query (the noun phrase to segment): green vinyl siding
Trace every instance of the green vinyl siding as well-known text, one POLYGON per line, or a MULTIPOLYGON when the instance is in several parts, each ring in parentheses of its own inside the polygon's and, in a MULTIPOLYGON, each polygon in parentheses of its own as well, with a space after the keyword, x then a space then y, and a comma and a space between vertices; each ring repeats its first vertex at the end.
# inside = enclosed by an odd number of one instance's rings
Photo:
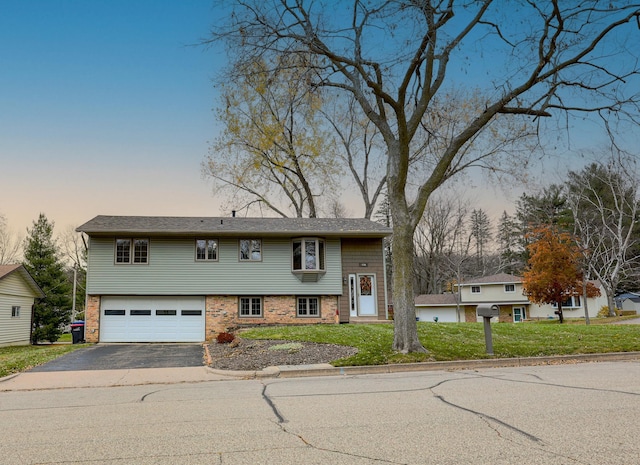
POLYGON ((262 262, 239 262, 238 239, 219 238, 218 261, 195 261, 195 238, 149 238, 149 264, 114 264, 114 238, 91 238, 88 265, 87 294, 99 295, 135 294, 140 295, 248 295, 334 295, 342 293, 342 276, 339 239, 326 240, 326 272, 315 282, 303 282, 292 273, 291 256, 291 242, 290 238, 262 239, 262 262))

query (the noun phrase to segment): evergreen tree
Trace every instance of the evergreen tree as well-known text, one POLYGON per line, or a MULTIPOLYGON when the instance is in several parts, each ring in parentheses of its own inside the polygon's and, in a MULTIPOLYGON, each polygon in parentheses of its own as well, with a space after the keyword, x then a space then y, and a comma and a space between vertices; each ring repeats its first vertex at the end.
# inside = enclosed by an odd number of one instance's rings
POLYGON ((489 243, 492 237, 491 226, 491 222, 486 212, 481 209, 474 209, 471 214, 470 225, 471 234, 475 242, 476 254, 476 265, 480 275, 484 275, 486 270, 485 267, 485 250, 489 243))
POLYGON ((45 297, 36 301, 34 308, 32 330, 32 343, 37 343, 44 340, 54 342, 61 336, 63 325, 70 323, 72 301, 71 292, 71 286, 63 264, 59 257, 58 247, 53 237, 53 230, 54 224, 48 221, 45 215, 41 213, 37 221, 34 221, 32 228, 27 230, 28 234, 24 244, 24 266, 45 293, 45 297))
POLYGON ((520 275, 524 268, 526 261, 523 248, 522 231, 518 223, 513 216, 504 211, 499 220, 497 235, 499 245, 500 261, 501 263, 500 268, 505 272, 511 274, 520 275))

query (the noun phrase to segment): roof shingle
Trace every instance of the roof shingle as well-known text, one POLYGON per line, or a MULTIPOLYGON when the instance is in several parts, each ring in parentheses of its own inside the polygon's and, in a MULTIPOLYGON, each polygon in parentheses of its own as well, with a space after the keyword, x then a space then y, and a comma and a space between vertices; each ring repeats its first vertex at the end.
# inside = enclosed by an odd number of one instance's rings
POLYGON ((230 217, 172 217, 138 216, 107 216, 99 215, 77 228, 76 231, 94 235, 136 234, 179 235, 213 234, 230 236, 235 235, 257 234, 264 235, 303 235, 308 234, 347 237, 384 237, 391 234, 391 229, 369 220, 360 218, 252 218, 230 217))

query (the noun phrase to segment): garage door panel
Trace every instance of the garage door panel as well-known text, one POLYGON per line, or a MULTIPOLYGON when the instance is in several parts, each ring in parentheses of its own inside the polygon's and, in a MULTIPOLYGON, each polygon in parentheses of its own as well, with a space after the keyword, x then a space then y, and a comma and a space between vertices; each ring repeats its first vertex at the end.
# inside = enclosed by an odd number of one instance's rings
POLYGON ((204 340, 205 326, 204 297, 165 297, 120 296, 116 297, 103 297, 101 305, 100 342, 200 342, 204 340))

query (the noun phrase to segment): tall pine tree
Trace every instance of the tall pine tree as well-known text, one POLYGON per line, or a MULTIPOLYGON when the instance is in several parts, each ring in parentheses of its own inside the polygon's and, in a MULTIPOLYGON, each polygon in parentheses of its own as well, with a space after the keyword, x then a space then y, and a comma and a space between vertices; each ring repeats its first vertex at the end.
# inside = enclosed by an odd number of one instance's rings
POLYGON ((59 257, 58 247, 53 237, 53 230, 54 224, 48 221, 45 215, 41 213, 37 221, 34 221, 32 228, 27 230, 28 234, 24 244, 24 266, 44 292, 46 297, 35 302, 33 315, 32 338, 33 345, 45 340, 52 342, 56 341, 60 337, 64 325, 70 323, 72 300, 72 292, 70 283, 62 262, 59 257))

